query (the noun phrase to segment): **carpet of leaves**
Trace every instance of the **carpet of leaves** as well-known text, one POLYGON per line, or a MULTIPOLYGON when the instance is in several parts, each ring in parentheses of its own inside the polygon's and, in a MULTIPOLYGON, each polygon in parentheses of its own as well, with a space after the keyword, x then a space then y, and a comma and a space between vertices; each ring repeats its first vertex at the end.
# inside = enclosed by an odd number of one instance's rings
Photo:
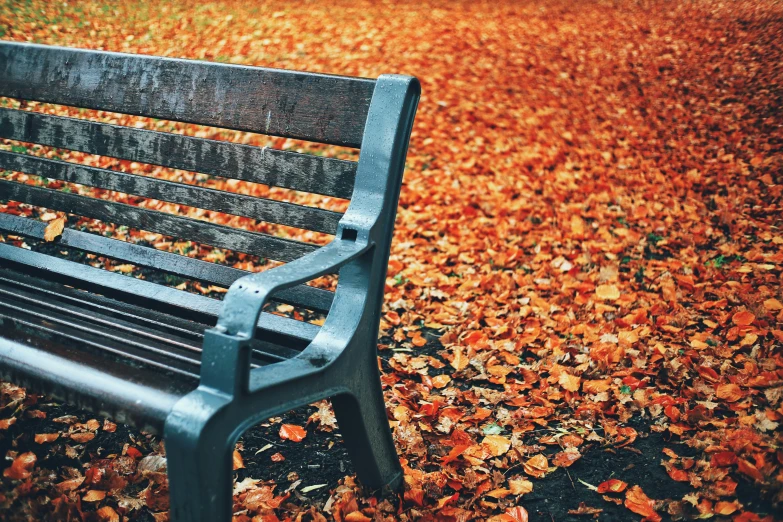
MULTIPOLYGON (((480 1, 373 3, 351 1, 101 3, 0 1, 0 38, 373 77, 388 72, 419 76, 424 91, 413 134, 389 270, 383 323, 383 381, 394 435, 405 470, 405 494, 396 499, 365 493, 350 475, 322 487, 325 501, 308 502, 294 472, 287 487, 243 472, 235 485, 235 522, 288 520, 538 520, 526 502, 535 494, 546 496, 546 477, 601 452, 608 459, 632 450, 647 436, 665 441, 654 459, 684 494, 650 497, 641 486, 607 474, 593 484, 576 479, 572 495, 585 502, 568 516, 601 520, 620 505, 619 519, 775 521, 783 509, 783 457, 780 423, 783 418, 783 294, 780 287, 783 262, 783 5, 777 2, 632 2, 480 1), (742 489, 755 491, 758 512, 737 493, 742 489)), ((157 438, 87 415, 62 414, 62 406, 5 382, 1 387, 0 438, 5 455, 0 500, 3 520, 167 520, 165 452, 157 438)), ((321 403, 297 423, 270 420, 277 444, 302 444, 335 428, 328 403, 321 403)), ((189 134, 351 157, 351 151, 309 148, 297 142, 179 125, 172 128, 189 134)), ((272 468, 287 458, 275 449, 238 447, 235 468, 272 468)), ((124 169, 139 167, 62 152, 70 160, 124 169)), ((223 182, 224 189, 276 195, 278 191, 223 182)), ((305 201, 340 210, 343 201, 305 201)), ((301 232, 281 231, 291 237, 318 240, 301 232)), ((123 117, 98 114, 97 118, 128 123, 123 117)), ((213 249, 196 250, 190 255, 215 256, 213 249)))

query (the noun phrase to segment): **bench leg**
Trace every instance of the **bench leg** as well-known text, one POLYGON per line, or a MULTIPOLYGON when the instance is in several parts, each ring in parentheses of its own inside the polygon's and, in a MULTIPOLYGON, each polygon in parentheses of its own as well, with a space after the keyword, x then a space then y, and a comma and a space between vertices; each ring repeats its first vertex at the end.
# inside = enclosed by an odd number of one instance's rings
POLYGON ((194 399, 197 391, 180 401, 166 423, 165 436, 170 499, 170 522, 229 522, 232 517, 233 497, 232 493, 233 471, 231 455, 234 445, 233 434, 226 429, 225 423, 217 422, 216 417, 208 413, 211 408, 204 408, 204 403, 194 399), (203 418, 195 418, 200 412, 203 418))
POLYGON ((359 375, 355 382, 353 392, 336 396, 332 400, 338 424, 358 476, 363 485, 372 490, 376 490, 388 487, 392 490, 398 490, 402 484, 402 470, 392 437, 387 416, 377 369, 373 367, 368 375, 359 375))

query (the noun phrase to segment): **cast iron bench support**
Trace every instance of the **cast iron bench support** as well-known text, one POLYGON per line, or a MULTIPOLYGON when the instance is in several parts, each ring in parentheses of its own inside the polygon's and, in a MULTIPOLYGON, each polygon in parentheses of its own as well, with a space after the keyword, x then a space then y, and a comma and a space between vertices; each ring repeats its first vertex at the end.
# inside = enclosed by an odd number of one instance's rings
MULTIPOLYGON (((349 208, 337 223, 333 241, 319 248, 285 242, 282 247, 304 251, 304 255, 279 255, 288 263, 260 273, 245 274, 143 247, 135 247, 67 228, 60 239, 61 244, 114 258, 123 254, 135 264, 231 285, 218 312, 210 299, 106 272, 52 256, 0 244, 0 292, 10 296, 10 305, 0 305, 0 361, 3 376, 70 400, 79 404, 165 434, 173 522, 214 522, 230 519, 232 502, 232 450, 241 433, 254 424, 288 410, 331 396, 340 429, 360 480, 367 488, 400 487, 403 476, 390 432, 378 373, 376 345, 390 245, 408 143, 421 88, 415 78, 386 74, 368 86, 365 80, 296 73, 300 82, 354 82, 342 93, 360 91, 370 94, 365 117, 361 109, 331 117, 364 120, 363 132, 334 130, 317 118, 318 130, 301 130, 310 115, 296 114, 296 104, 283 109, 288 123, 280 126, 273 91, 262 101, 269 110, 262 133, 361 147, 349 208), (139 347, 188 362, 170 346, 187 346, 189 336, 203 340, 196 385, 154 386, 143 381, 146 375, 124 366, 124 357, 162 367, 172 375, 194 371, 138 352, 139 347), (270 300, 296 304, 328 313, 321 328, 261 312, 270 300), (60 327, 35 321, 46 301, 38 293, 54 296, 71 319, 60 327), (183 308, 164 326, 139 306, 138 300, 183 308), (337 289, 332 296, 302 284, 331 273, 339 273, 337 289), (104 370, 92 354, 96 346, 112 353, 111 366, 104 370), (105 293, 89 297, 57 285, 65 282, 105 293), (123 337, 104 329, 112 320, 133 342, 132 349, 122 344, 123 337), (217 319, 212 328, 193 326, 192 316, 208 326, 208 314, 217 319), (63 349, 61 337, 86 343, 83 354, 77 342, 63 349), (28 341, 41 329, 43 340, 28 341), (74 373, 83 364, 85 380, 74 373)), ((0 96, 67 104, 258 131, 239 111, 217 122, 186 105, 175 109, 130 92, 107 97, 93 81, 96 99, 90 96, 88 81, 77 80, 69 94, 34 83, 38 81, 62 82, 70 68, 82 68, 80 77, 102 74, 102 67, 119 68, 132 77, 144 72, 160 81, 168 70, 208 78, 261 74, 266 80, 282 80, 284 92, 296 88, 280 71, 0 42, 0 96)), ((184 168, 190 159, 175 149, 164 155, 112 146, 105 140, 72 139, 36 126, 77 125, 76 121, 49 117, 37 122, 35 113, 0 109, 0 137, 184 168)), ((101 218, 106 216, 68 195, 47 196, 19 183, 0 180, 0 198, 101 218)), ((143 179, 121 179, 117 173, 71 170, 58 163, 45 172, 49 175, 70 172, 59 179, 153 197, 143 179), (119 188, 98 179, 129 183, 119 188)), ((34 220, 0 213, 0 232, 40 237, 43 228, 34 220)), ((274 184, 346 197, 343 182, 336 177, 328 184, 288 179, 274 184)), ((48 165, 0 151, 0 166, 39 175, 48 165)), ((129 223, 170 234, 165 215, 151 221, 126 206, 129 223)), ((123 144, 162 143, 170 138, 154 132, 133 130, 123 144)), ((205 242, 225 240, 230 249, 233 239, 223 233, 210 235, 201 226, 180 229, 201 233, 205 242)), ((335 160, 324 160, 312 173, 351 169, 335 160)), ((190 169, 220 176, 243 177, 194 163, 190 169)), ((123 136, 123 128, 96 129, 93 123, 92 134, 123 136)), ((198 145, 219 151, 225 144, 190 138, 198 145)), ((193 194, 214 203, 226 194, 193 194)), ((247 252, 245 236, 243 232, 236 249, 247 252)), ((204 104, 221 90, 207 88, 204 104)), ((223 94, 223 103, 231 103, 230 92, 223 94)), ((273 241, 255 234, 251 240, 273 241)), ((310 161, 297 155, 288 160, 310 161)))

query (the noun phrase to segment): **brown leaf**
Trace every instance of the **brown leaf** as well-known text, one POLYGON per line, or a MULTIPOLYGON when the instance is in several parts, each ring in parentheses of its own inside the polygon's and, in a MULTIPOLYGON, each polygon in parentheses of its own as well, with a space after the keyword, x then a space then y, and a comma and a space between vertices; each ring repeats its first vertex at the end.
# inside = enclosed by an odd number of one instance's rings
POLYGON ((573 392, 577 392, 580 387, 580 382, 581 380, 579 376, 572 375, 564 371, 560 375, 558 381, 562 388, 568 391, 573 392))
POLYGON ((523 495, 532 492, 534 486, 532 482, 526 479, 522 478, 517 480, 511 479, 508 482, 511 493, 515 495, 523 495))
POLYGON ((39 444, 55 442, 59 437, 59 433, 52 433, 50 434, 35 434, 35 442, 39 444))
POLYGON ((717 386, 716 391, 716 396, 719 398, 728 402, 736 402, 744 397, 744 395, 741 389, 738 385, 734 384, 722 384, 717 386))
POLYGON ((47 242, 51 242, 53 241, 62 234, 66 221, 66 217, 59 217, 49 222, 45 228, 44 233, 44 240, 47 242))
POLYGON ((88 502, 97 502, 103 500, 106 496, 106 491, 98 490, 89 490, 82 498, 83 501, 88 502))
POLYGON ((97 514, 101 521, 108 522, 119 522, 120 520, 119 514, 110 506, 105 506, 97 510, 96 514, 97 514))
POLYGON ((244 469, 245 467, 242 456, 241 455, 239 451, 235 450, 234 449, 232 456, 232 458, 233 470, 244 469))
POLYGON ((528 474, 536 478, 540 478, 546 475, 549 471, 549 465, 546 457, 541 453, 530 458, 523 463, 523 470, 528 474))

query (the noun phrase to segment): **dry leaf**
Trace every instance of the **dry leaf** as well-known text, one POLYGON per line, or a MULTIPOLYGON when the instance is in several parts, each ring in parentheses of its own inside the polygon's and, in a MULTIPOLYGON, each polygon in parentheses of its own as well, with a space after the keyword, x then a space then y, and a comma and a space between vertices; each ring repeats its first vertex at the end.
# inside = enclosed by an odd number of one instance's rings
POLYGON ((305 429, 299 426, 290 424, 282 424, 278 435, 283 439, 286 439, 295 442, 300 442, 306 437, 307 433, 305 429))
POLYGON ((59 217, 49 222, 45 228, 44 233, 44 240, 47 242, 52 242, 63 233, 64 228, 66 221, 66 217, 59 217))

